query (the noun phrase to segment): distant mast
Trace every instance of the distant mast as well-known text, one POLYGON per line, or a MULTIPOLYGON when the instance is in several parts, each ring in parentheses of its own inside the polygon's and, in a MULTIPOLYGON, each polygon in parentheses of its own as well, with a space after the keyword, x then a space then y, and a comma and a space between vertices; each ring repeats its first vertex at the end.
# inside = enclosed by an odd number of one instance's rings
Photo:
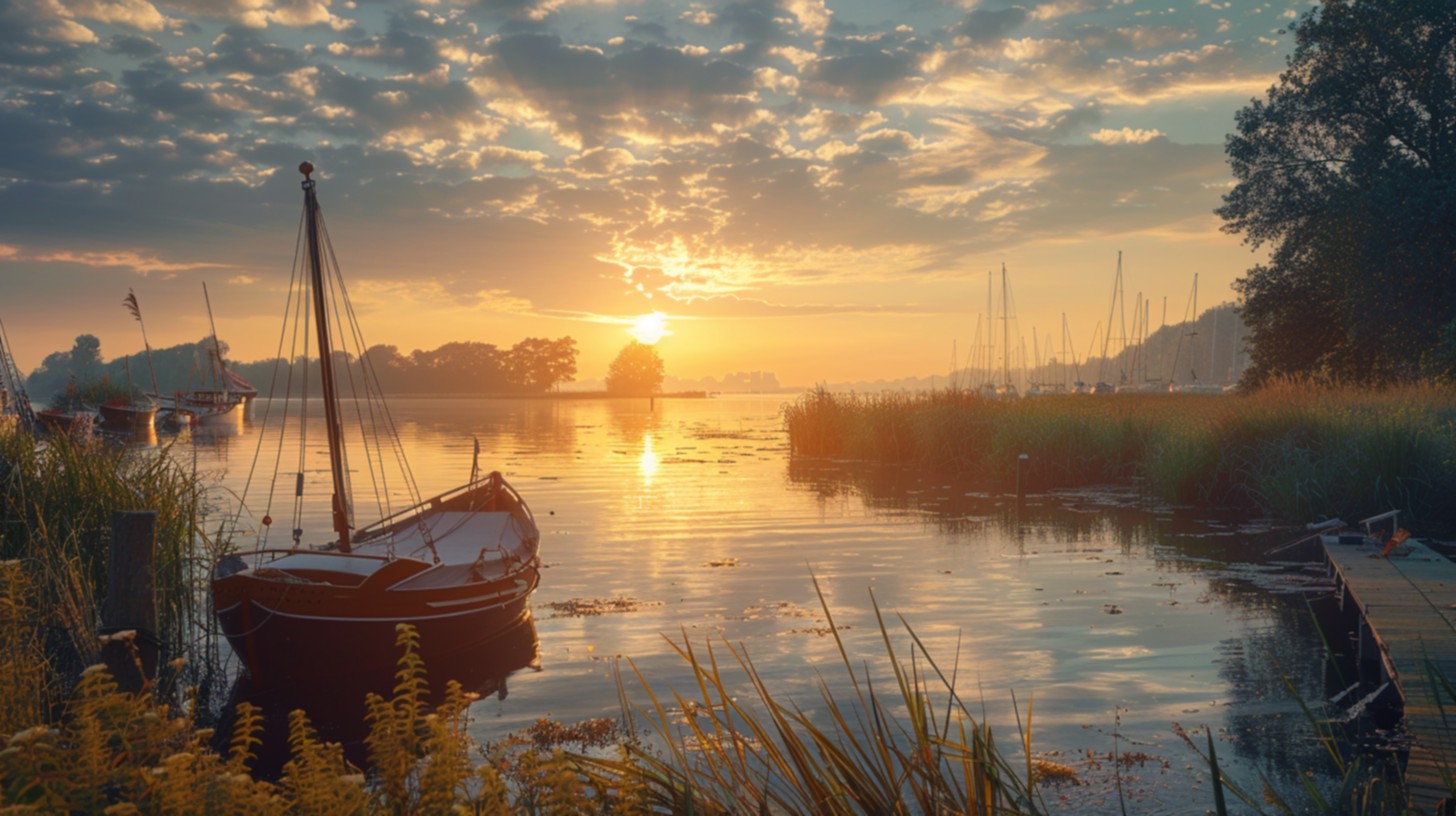
POLYGON ((1007 277, 1006 268, 1003 261, 1001 270, 1003 297, 1002 301, 1003 311, 1003 373, 1005 385, 1009 388, 1011 384, 1009 369, 1009 306, 1007 296, 1007 277))

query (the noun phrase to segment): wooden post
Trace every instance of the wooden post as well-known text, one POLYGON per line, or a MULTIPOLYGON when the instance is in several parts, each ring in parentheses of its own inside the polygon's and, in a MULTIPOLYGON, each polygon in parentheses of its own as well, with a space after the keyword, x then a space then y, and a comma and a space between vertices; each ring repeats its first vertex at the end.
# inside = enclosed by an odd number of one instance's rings
POLYGON ((1024 503, 1026 491, 1026 479, 1025 470, 1029 460, 1029 455, 1025 453, 1018 455, 1016 475, 1016 493, 1018 505, 1024 503))
POLYGON ((155 677, 158 657, 157 620, 155 597, 155 568, 156 511, 114 512, 107 578, 107 591, 101 614, 102 657, 123 691, 138 692, 155 677))

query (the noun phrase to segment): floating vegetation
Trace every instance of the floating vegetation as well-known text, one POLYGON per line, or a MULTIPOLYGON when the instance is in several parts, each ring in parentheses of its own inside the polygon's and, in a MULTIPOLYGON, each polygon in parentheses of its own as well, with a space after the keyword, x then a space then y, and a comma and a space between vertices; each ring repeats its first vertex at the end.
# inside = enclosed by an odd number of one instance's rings
POLYGON ((792 602, 786 601, 753 605, 744 610, 743 619, 747 620, 767 618, 807 618, 822 619, 822 615, 792 602))
POLYGON ((827 626, 807 627, 791 629, 788 634, 812 634, 821 637, 829 636, 839 631, 847 631, 853 629, 852 625, 827 626))
POLYGON ((591 718, 567 725, 542 717, 525 729, 523 735, 537 751, 547 751, 574 745, 582 749, 604 747, 622 741, 625 737, 618 720, 605 718, 591 718))
POLYGON ((634 612, 644 607, 661 606, 661 602, 647 602, 628 597, 607 599, 572 599, 544 604, 554 613, 548 618, 576 618, 597 616, 608 614, 634 612))
POLYGON ((741 566, 739 560, 734 557, 729 557, 710 561, 705 565, 711 568, 729 568, 741 566))

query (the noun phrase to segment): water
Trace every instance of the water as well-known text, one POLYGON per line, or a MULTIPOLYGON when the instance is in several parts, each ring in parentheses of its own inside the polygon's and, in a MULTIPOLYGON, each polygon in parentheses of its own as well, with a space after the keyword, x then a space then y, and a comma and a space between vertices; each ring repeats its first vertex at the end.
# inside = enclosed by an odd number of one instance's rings
MULTIPOLYGON (((465 481, 478 437, 482 468, 501 470, 532 507, 542 532, 543 573, 534 601, 539 666, 520 668, 473 707, 473 736, 490 742, 546 716, 564 723, 618 715, 617 658, 629 658, 657 690, 693 693, 692 674, 669 641, 714 647, 722 660, 729 642, 745 650, 775 696, 820 712, 819 682, 840 694, 850 689, 815 588, 816 578, 852 658, 885 688, 891 682, 873 606, 883 611, 902 659, 912 651, 901 616, 943 668, 956 670, 958 692, 996 731, 1003 748, 1017 744, 1017 718, 1032 708, 1033 750, 1076 769, 1086 785, 1048 788, 1045 796, 1081 812, 1118 812, 1116 786, 1136 813, 1203 813, 1213 802, 1204 763, 1173 731, 1178 722, 1204 747, 1203 727, 1214 729, 1221 762, 1254 791, 1261 772, 1293 796, 1299 771, 1325 767, 1283 676, 1311 700, 1327 693, 1320 643, 1304 599, 1320 585, 1306 565, 1269 563, 1259 554, 1297 534, 1254 523, 1204 521, 1181 509, 1148 507, 1125 489, 1033 496, 1019 513, 1013 498, 943 478, 843 463, 790 461, 775 396, 697 400, 451 400, 397 399, 390 403, 420 490, 429 496, 465 481), (1115 775, 1107 756, 1114 750, 1144 759, 1115 775)), ((253 463, 264 404, 255 407, 252 422, 177 444, 175 455, 194 457, 225 499, 239 494, 253 463)), ((316 418, 310 423, 303 526, 327 531, 324 437, 316 418)), ((285 545, 293 476, 286 473, 270 507, 257 481, 246 495, 254 514, 275 516, 273 545, 285 545)), ((361 462, 354 463, 355 494, 369 491, 361 462)), ((285 470, 298 471, 295 452, 284 455, 285 470)), ((645 704, 645 695, 630 681, 628 695, 645 704)), ((275 454, 270 440, 261 459, 267 465, 275 454)), ((738 699, 753 696, 744 677, 738 699)))

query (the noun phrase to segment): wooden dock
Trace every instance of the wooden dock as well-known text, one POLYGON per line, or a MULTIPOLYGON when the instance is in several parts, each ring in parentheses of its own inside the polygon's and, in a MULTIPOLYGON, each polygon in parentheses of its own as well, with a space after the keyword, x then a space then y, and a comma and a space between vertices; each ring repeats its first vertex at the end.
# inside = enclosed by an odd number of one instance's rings
POLYGON ((1343 543, 1326 539, 1323 545, 1343 609, 1353 609, 1360 622, 1359 657, 1363 675, 1377 683, 1392 682, 1403 701, 1405 728, 1413 740, 1406 767, 1406 781, 1411 805, 1422 813, 1435 814, 1441 800, 1452 798, 1456 785, 1456 702, 1446 684, 1456 686, 1456 564, 1413 538, 1384 558, 1378 557, 1381 547, 1373 542, 1350 543, 1348 535, 1343 543))

